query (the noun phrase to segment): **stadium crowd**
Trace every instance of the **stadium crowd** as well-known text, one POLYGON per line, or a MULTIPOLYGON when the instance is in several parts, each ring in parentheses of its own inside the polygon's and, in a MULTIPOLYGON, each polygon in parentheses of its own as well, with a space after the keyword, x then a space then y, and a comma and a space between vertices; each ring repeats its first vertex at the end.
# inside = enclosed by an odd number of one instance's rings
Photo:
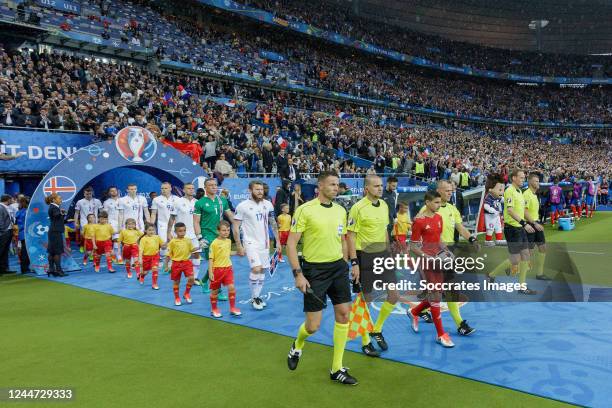
POLYGON ((487 70, 527 75, 579 77, 592 77, 593 65, 603 65, 603 71, 607 72, 611 68, 609 57, 553 54, 497 49, 451 40, 438 36, 411 31, 393 24, 384 24, 354 15, 351 2, 345 3, 345 7, 338 3, 320 0, 305 2, 299 2, 288 0, 255 0, 244 2, 245 4, 268 11, 283 19, 305 23, 332 32, 341 34, 349 38, 374 44, 384 48, 427 59, 436 62, 487 70))
MULTIPOLYGON (((171 3, 160 4, 141 0, 129 4, 134 15, 115 14, 125 11, 123 7, 104 7, 109 2, 92 2, 95 6, 87 17, 93 26, 116 37, 118 41, 143 44, 155 48, 159 58, 190 63, 282 83, 292 82, 323 90, 342 92, 355 96, 439 110, 459 115, 474 115, 489 118, 528 121, 544 121, 590 123, 612 123, 612 100, 605 87, 593 86, 583 89, 561 89, 553 87, 526 87, 499 81, 476 79, 424 71, 407 65, 376 59, 364 54, 279 30, 268 29, 253 21, 209 12, 200 4, 187 2, 173 8, 171 3), (277 53, 281 60, 265 57, 262 51, 277 53), (113 24, 118 27, 113 32, 113 24)), ((78 18, 69 16, 61 18, 74 20, 78 18)), ((50 13, 47 8, 39 12, 50 13)))
MULTIPOLYGON (((597 86, 581 89, 545 87, 527 87, 496 81, 439 75, 415 70, 405 64, 394 63, 378 59, 319 41, 313 41, 275 30, 263 30, 260 25, 244 20, 240 25, 212 17, 204 24, 182 17, 173 16, 178 27, 193 38, 194 44, 205 39, 206 46, 225 44, 242 57, 233 59, 234 63, 226 66, 221 59, 214 62, 215 68, 241 73, 246 73, 275 81, 294 81, 315 88, 346 93, 354 96, 406 104, 439 110, 465 116, 472 115, 490 118, 529 121, 542 121, 596 123, 609 123, 612 119, 612 101, 606 88, 597 86), (259 51, 271 50, 284 57, 285 61, 275 61, 259 57, 259 51), (253 62, 260 62, 259 67, 254 67, 253 62)), ((199 65, 206 64, 207 58, 194 56, 191 47, 160 51, 160 55, 176 61, 190 62, 199 65)), ((198 7, 194 6, 191 16, 197 13, 198 7)))
POLYGON ((340 106, 289 93, 269 91, 199 78, 164 74, 156 75, 134 65, 111 64, 64 55, 24 52, 11 55, 0 51, 0 125, 9 126, 94 132, 100 139, 111 138, 126 125, 142 125, 167 141, 197 145, 204 169, 219 176, 230 177, 246 173, 278 174, 293 178, 330 169, 349 175, 367 171, 415 174, 426 179, 450 178, 454 173, 465 171, 470 175, 470 185, 482 184, 489 172, 507 173, 509 168, 518 165, 529 170, 539 170, 545 179, 610 175, 612 159, 612 139, 601 132, 542 130, 485 126, 478 128, 458 123, 434 124, 421 117, 354 107, 340 106), (353 156, 372 161, 372 169, 357 166, 353 156), (558 138, 570 139, 571 144, 560 144, 558 138), (339 114, 340 108, 351 113, 353 117, 339 114), (222 103, 209 96, 226 96, 222 103), (395 126, 385 122, 393 117, 395 126))

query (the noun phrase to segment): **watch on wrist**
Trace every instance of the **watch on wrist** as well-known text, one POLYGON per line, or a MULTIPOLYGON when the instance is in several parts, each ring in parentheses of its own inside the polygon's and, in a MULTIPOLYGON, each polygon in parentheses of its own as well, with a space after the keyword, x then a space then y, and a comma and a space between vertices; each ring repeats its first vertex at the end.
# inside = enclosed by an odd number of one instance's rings
POLYGON ((525 220, 521 220, 520 222, 519 220, 519 224, 523 227, 525 227, 526 223, 526 222, 525 220))
POLYGON ((353 258, 350 260, 351 266, 354 266, 359 265, 358 259, 357 258, 353 258))
POLYGON ((297 268, 292 270, 294 278, 295 277, 297 277, 297 275, 302 273, 302 272, 301 268, 297 268))

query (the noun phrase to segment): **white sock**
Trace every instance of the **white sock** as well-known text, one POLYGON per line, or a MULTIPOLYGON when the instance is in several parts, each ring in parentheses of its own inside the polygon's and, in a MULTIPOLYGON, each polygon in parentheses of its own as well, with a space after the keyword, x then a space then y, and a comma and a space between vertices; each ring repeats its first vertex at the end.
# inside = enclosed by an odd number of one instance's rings
POLYGON ((259 279, 258 274, 253 273, 251 272, 249 276, 249 285, 251 292, 252 298, 256 298, 257 296, 257 289, 259 281, 259 279))
POLYGON ((192 259, 192 261, 194 272, 194 279, 198 279, 199 277, 200 269, 201 259, 197 258, 198 259, 192 259))
POLYGON ((265 273, 259 273, 261 274, 257 274, 257 283, 255 289, 255 297, 260 297, 263 288, 265 277, 265 273))

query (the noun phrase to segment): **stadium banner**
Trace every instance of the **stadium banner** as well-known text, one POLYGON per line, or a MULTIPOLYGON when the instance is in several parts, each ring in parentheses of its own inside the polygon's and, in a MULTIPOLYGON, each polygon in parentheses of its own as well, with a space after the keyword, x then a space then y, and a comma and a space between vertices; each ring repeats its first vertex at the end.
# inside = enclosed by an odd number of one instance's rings
POLYGON ((586 78, 549 77, 521 75, 462 67, 437 62, 418 57, 412 56, 395 51, 386 49, 376 45, 347 37, 343 35, 318 28, 311 25, 295 21, 290 21, 277 17, 273 13, 238 3, 232 0, 198 0, 200 3, 229 12, 238 14, 269 24, 289 29, 304 34, 324 39, 339 44, 355 48, 372 54, 379 55, 396 61, 405 62, 433 69, 463 74, 463 75, 476 76, 526 82, 563 84, 567 83, 582 84, 612 84, 612 78, 604 78, 600 79, 586 78))
POLYGON ((604 129, 612 129, 612 123, 565 123, 548 121, 542 122, 486 118, 481 116, 469 115, 461 115, 420 106, 384 100, 360 97, 344 93, 324 90, 290 82, 272 80, 250 75, 243 73, 237 73, 218 69, 212 66, 198 65, 191 64, 168 60, 161 60, 161 68, 179 70, 216 78, 225 78, 231 80, 264 86, 279 90, 285 90, 303 93, 320 97, 349 102, 358 103, 396 109, 424 115, 450 118, 473 122, 486 123, 501 125, 510 125, 565 128, 604 129))
POLYGON ((259 55, 260 57, 265 59, 279 62, 283 62, 287 60, 286 59, 283 55, 270 51, 264 50, 263 49, 259 51, 259 55))
POLYGON ((219 187, 219 191, 225 189, 229 191, 229 197, 234 207, 244 200, 248 199, 250 196, 248 189, 249 182, 257 180, 263 182, 269 186, 269 193, 272 198, 275 198, 277 189, 281 187, 281 180, 278 176, 273 178, 225 178, 219 187))
POLYGON ((76 14, 81 14, 81 7, 79 3, 71 1, 65 0, 37 0, 36 2, 39 6, 47 8, 51 8, 62 12, 76 14))
POLYGON ((102 37, 90 34, 81 33, 70 31, 54 30, 52 35, 65 38, 78 42, 84 42, 110 48, 117 48, 134 52, 145 53, 152 53, 151 49, 141 46, 129 43, 124 43, 117 39, 103 39, 102 37))
POLYGON ((52 167, 78 150, 93 143, 93 135, 85 134, 50 132, 39 132, 15 130, 0 130, 0 138, 2 142, 0 146, 0 152, 11 155, 23 154, 18 159, 7 161, 0 161, 0 172, 7 173, 41 173, 49 171, 52 167))

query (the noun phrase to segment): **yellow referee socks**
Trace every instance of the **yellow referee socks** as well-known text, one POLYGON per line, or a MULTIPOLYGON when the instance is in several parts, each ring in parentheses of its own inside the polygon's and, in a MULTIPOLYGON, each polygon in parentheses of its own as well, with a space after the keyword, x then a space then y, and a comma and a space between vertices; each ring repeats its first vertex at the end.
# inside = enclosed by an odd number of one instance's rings
POLYGON ((450 313, 457 327, 459 327, 461 323, 463 320, 459 310, 459 306, 457 302, 447 302, 447 306, 450 313))
POLYGON ((377 333, 382 331, 382 326, 383 328, 384 323, 394 309, 395 305, 390 303, 386 300, 381 307, 379 314, 373 329, 373 332, 377 333))
POLYGON ((529 262, 527 261, 521 261, 519 265, 519 283, 523 284, 524 282, 525 284, 526 280, 527 273, 529 269, 529 262))
POLYGON ((511 267, 511 264, 509 260, 507 259, 506 259, 492 271, 488 274, 489 276, 494 277, 500 273, 501 272, 505 271, 506 269, 511 267))
POLYGON ((371 340, 369 334, 370 333, 364 333, 362 336, 362 346, 365 346, 369 344, 371 340))
POLYGON ((300 350, 304 347, 305 341, 311 334, 307 331, 305 327, 305 323, 302 323, 302 324, 299 328, 297 337, 295 341, 295 348, 299 350, 300 350))
POLYGON ((332 373, 340 370, 343 366, 343 356, 347 339, 349 328, 349 323, 342 324, 342 323, 335 322, 333 334, 333 354, 332 369, 332 373))
POLYGON ((533 258, 533 263, 534 269, 536 273, 536 276, 540 276, 544 274, 544 270, 545 254, 538 251, 536 251, 533 258))

